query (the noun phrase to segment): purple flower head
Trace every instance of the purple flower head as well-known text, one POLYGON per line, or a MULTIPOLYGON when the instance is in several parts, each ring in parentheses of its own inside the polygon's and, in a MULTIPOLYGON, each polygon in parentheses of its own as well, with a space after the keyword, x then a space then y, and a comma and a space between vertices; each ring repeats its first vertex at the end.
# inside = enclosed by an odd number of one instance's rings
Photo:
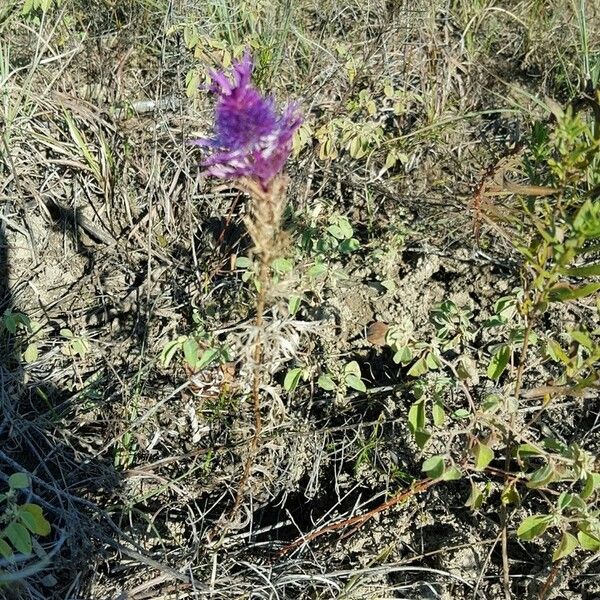
POLYGON ((224 179, 233 179, 247 176, 259 182, 263 189, 267 189, 270 182, 282 169, 291 152, 293 135, 303 121, 297 104, 289 104, 279 116, 276 111, 273 98, 262 96, 252 85, 250 80, 253 66, 249 53, 247 51, 241 60, 232 65, 233 81, 223 72, 211 72, 212 84, 208 89, 219 96, 215 113, 214 139, 202 138, 191 142, 196 145, 212 148, 216 151, 201 163, 207 174, 224 179))

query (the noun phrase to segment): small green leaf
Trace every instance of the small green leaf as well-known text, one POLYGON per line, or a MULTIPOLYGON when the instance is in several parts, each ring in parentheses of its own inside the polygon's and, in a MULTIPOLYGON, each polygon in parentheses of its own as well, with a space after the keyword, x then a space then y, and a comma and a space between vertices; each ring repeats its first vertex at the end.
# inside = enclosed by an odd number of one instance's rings
POLYGON ((360 392, 366 392, 367 389, 364 383, 360 377, 353 374, 347 374, 344 379, 347 386, 360 392))
POLYGON ((342 229, 337 225, 332 225, 328 227, 327 228, 327 232, 331 235, 338 240, 342 240, 346 237, 342 229))
POLYGON ((26 489, 30 487, 30 478, 28 474, 20 472, 21 473, 15 473, 10 476, 8 480, 8 484, 11 489, 26 489))
POLYGON ((251 269, 253 265, 253 261, 249 258, 244 256, 240 256, 236 258, 235 265, 237 268, 244 269, 251 269))
POLYGON ((45 536, 50 534, 51 530, 50 524, 44 517, 42 508, 35 504, 25 504, 19 507, 20 515, 27 513, 32 516, 34 524, 34 528, 32 532, 38 535, 45 536))
POLYGON ((430 352, 426 354, 425 358, 425 362, 427 366, 430 370, 434 370, 439 368, 441 363, 440 362, 437 356, 432 352, 430 352))
POLYGON ((556 476, 555 470, 551 464, 546 464, 535 471, 530 475, 529 479, 525 485, 529 488, 534 489, 546 486, 554 480, 556 476))
POLYGON ((580 530, 577 535, 577 538, 582 548, 589 551, 596 552, 600 549, 600 539, 597 537, 584 530, 580 530))
POLYGON ((182 347, 185 362, 193 369, 194 367, 195 369, 198 362, 199 352, 199 347, 198 343, 194 337, 188 337, 183 344, 182 347))
POLYGON ((588 350, 593 351, 595 345, 590 337, 586 332, 579 330, 574 330, 570 332, 570 337, 588 350))
POLYGON ((443 472, 442 479, 444 481, 448 481, 459 480, 463 475, 460 469, 455 466, 453 466, 443 472))
POLYGON ((354 252, 360 248, 360 242, 355 238, 351 238, 345 240, 340 243, 339 247, 339 251, 343 253, 350 253, 354 252))
POLYGON ((444 471, 444 457, 440 455, 436 455, 425 460, 422 466, 421 470, 427 474, 429 478, 436 479, 441 476, 444 471))
POLYGON ((30 532, 35 533, 36 527, 36 522, 34 516, 26 511, 19 511, 18 517, 21 522, 30 532))
POLYGON ((204 368, 214 361, 214 360, 218 358, 222 351, 218 348, 210 348, 205 350, 198 361, 195 368, 199 370, 204 368))
POLYGON ((20 523, 12 522, 5 529, 3 535, 7 537, 17 551, 23 554, 27 555, 31 554, 32 548, 31 536, 28 530, 22 525, 20 523))
POLYGON ((411 348, 407 346, 402 347, 397 349, 393 357, 393 361, 397 364, 401 364, 406 365, 412 360, 413 356, 411 348))
POLYGON ((507 367, 511 354, 510 347, 506 345, 502 345, 494 354, 491 359, 487 369, 487 374, 490 379, 495 380, 499 379, 499 378, 507 367))
POLYGON ((453 417, 460 420, 465 420, 470 418, 471 414, 467 409, 457 409, 457 410, 453 412, 453 417))
POLYGON ((328 268, 324 263, 317 263, 308 269, 308 276, 313 279, 316 279, 323 276, 327 272, 328 268))
POLYGON ((299 296, 295 295, 291 295, 288 301, 288 311, 291 316, 295 315, 298 311, 300 307, 302 300, 299 296))
POLYGON ((518 446, 517 451, 517 457, 522 460, 532 457, 543 455, 543 452, 539 449, 527 443, 518 446))
POLYGON ((532 515, 523 520, 517 531, 517 534, 519 538, 525 541, 529 541, 543 534, 552 520, 552 517, 548 515, 532 515))
POLYGON ((423 400, 419 400, 413 404, 409 410, 408 417, 408 422, 411 433, 415 434, 418 431, 423 429, 425 425, 425 409, 423 400))
POLYGON ((520 495, 517 489, 514 480, 506 485, 501 494, 501 501, 503 505, 519 505, 521 500, 520 495))
POLYGON ((38 348, 36 344, 32 343, 27 346, 23 354, 23 360, 29 364, 33 363, 37 360, 39 356, 39 352, 38 348))
POLYGON ((318 379, 317 383, 320 388, 326 391, 334 391, 337 387, 331 376, 326 374, 322 374, 318 379))
POLYGON ((294 391, 297 387, 301 378, 303 370, 300 366, 292 369, 288 371, 285 377, 283 386, 286 391, 290 392, 294 391))
POLYGON ((427 363, 425 357, 421 357, 415 362, 409 370, 408 373, 409 376, 418 377, 428 372, 428 368, 427 363))
POLYGON ((414 435, 415 442, 420 449, 423 450, 427 444, 431 437, 431 433, 428 431, 423 429, 415 432, 414 435))
POLYGON ((160 356, 160 361, 164 367, 168 367, 176 353, 181 347, 183 343, 187 338, 186 336, 180 336, 178 339, 168 342, 163 349, 160 356))
POLYGON ((570 359, 559 343, 554 340, 548 340, 546 347, 546 351, 549 357, 554 361, 563 363, 566 367, 570 365, 570 359))
POLYGON ((496 409, 499 408, 502 402, 502 398, 495 394, 491 394, 486 396, 483 401, 481 407, 486 412, 495 412, 496 409))
POLYGON ((579 546, 579 542, 577 537, 568 532, 564 532, 559 544, 555 550, 553 554, 552 560, 555 561, 559 560, 569 555, 579 546))
POLYGON ((359 377, 361 376, 361 372, 360 367, 357 361, 352 361, 348 363, 347 363, 344 368, 344 372, 347 376, 347 374, 351 374, 356 376, 359 377))
POLYGON ((475 446, 471 449, 475 459, 475 470, 484 470, 491 462, 494 458, 494 454, 493 450, 486 445, 477 440, 475 446))
POLYGON ((600 473, 589 473, 586 478, 584 486, 580 496, 584 499, 587 499, 593 494, 596 489, 600 488, 600 473))
POLYGON ((558 284, 549 291, 548 299, 552 302, 563 302, 586 297, 596 293, 596 292, 600 290, 600 283, 590 283, 582 286, 570 286, 562 284, 558 284))
POLYGON ((480 509, 487 495, 487 490, 482 490, 478 484, 471 482, 471 491, 469 497, 464 505, 476 511, 480 509))
POLYGON ((282 275, 290 272, 293 268, 293 263, 288 259, 280 257, 273 261, 272 266, 273 270, 282 275))
POLYGON ((8 559, 13 555, 13 551, 12 549, 7 543, 4 539, 0 538, 0 554, 3 558, 8 559))
POLYGON ((596 263, 598 264, 587 265, 569 268, 563 268, 559 269, 560 273, 567 276, 578 277, 587 277, 600 276, 600 263, 596 263))
POLYGON ((443 406, 440 402, 434 402, 432 409, 432 414, 433 422, 436 427, 440 427, 444 425, 446 416, 443 406))

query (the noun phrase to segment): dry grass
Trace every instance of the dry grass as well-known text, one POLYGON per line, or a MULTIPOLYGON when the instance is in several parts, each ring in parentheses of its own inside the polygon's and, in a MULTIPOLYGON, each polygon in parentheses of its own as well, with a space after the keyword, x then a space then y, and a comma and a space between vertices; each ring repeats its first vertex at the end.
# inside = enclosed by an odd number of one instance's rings
MULTIPOLYGON (((42 570, 1 590, 8 598, 62 599, 231 598, 500 598, 501 561, 493 550, 496 532, 490 515, 472 517, 463 510, 464 490, 457 485, 393 508, 363 529, 325 536, 278 557, 298 537, 374 508, 419 475, 419 460, 406 428, 406 392, 365 341, 361 328, 373 319, 411 318, 417 328, 427 328, 427 304, 477 278, 507 289, 516 279, 509 241, 511 220, 491 219, 481 221, 482 250, 475 247, 470 201, 486 170, 522 142, 531 122, 545 113, 539 102, 547 95, 566 102, 583 88, 585 73, 600 61, 598 7, 587 2, 588 48, 582 48, 576 1, 495 3, 481 0, 438 2, 308 0, 110 1, 64 0, 37 19, 23 17, 18 6, 0 7, 0 312, 11 306, 36 321, 39 356, 28 364, 14 358, 14 339, 5 335, 0 350, 0 478, 22 469, 32 474, 33 499, 43 507, 53 525, 53 538, 40 541, 51 562, 42 570), (350 281, 330 279, 311 288, 305 308, 293 319, 285 308, 289 289, 305 281, 297 274, 273 294, 263 343, 270 379, 262 394, 262 437, 235 523, 228 522, 253 435, 252 368, 247 356, 253 339, 254 293, 234 263, 252 244, 241 225, 247 210, 242 193, 200 178, 197 153, 184 142, 210 129, 210 101, 201 91, 186 97, 186 77, 202 79, 231 49, 251 43, 259 62, 258 81, 282 96, 300 97, 314 136, 290 164, 289 210, 285 217, 293 249, 302 225, 322 226, 333 212, 350 216, 362 244, 359 254, 331 260, 353 274, 350 281), (351 114, 347 103, 365 88, 376 101, 384 138, 360 160, 340 149, 338 159, 320 158, 319 128, 349 113, 356 124, 372 117, 360 109, 351 114), (350 394, 338 403, 307 384, 292 396, 281 388, 286 370, 297 365, 333 371, 358 356, 375 392, 350 394), (233 361, 192 374, 177 359, 166 369, 158 360, 166 342, 193 330, 192 309, 197 309, 209 339, 232 348, 233 361), (369 260, 385 266, 405 301, 381 303, 369 295, 376 284, 369 260), (85 341, 85 352, 69 356, 64 327, 85 341), (383 89, 390 82, 402 107, 395 115, 383 89), (403 159, 386 171, 381 171, 392 147, 403 159), (196 49, 186 47, 193 32, 200 40, 196 49)), ((515 543, 514 597, 533 597, 535 556, 515 543)), ((559 586, 568 598, 589 586, 594 563, 570 565, 559 586)), ((588 414, 590 432, 597 444, 597 422, 588 414)), ((297 263, 310 266, 313 258, 305 253, 297 263)), ((481 294, 481 309, 496 296, 481 294)))

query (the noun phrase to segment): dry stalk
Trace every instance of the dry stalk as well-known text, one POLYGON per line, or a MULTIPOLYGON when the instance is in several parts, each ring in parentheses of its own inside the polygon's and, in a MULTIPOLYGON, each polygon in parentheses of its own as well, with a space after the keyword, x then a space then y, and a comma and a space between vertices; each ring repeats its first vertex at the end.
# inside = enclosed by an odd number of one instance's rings
POLYGON ((287 176, 281 175, 274 179, 266 190, 256 181, 246 178, 239 181, 238 186, 251 197, 251 212, 245 223, 254 245, 254 252, 259 257, 258 288, 255 317, 256 337, 254 342, 253 365, 252 398, 254 418, 254 433, 249 447, 249 451, 234 504, 227 520, 231 525, 237 518, 255 459, 259 451, 262 426, 260 395, 263 374, 264 318, 270 283, 270 265, 281 251, 281 222, 286 200, 287 176))

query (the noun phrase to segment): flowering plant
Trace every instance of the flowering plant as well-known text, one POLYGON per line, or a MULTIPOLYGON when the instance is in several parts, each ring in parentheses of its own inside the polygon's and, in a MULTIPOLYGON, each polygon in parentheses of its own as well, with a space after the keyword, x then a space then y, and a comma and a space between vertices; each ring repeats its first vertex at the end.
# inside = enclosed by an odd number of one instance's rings
POLYGON ((288 104, 280 115, 276 113, 274 98, 262 96, 250 82, 253 66, 250 55, 247 51, 241 60, 232 66, 233 81, 223 72, 211 71, 212 83, 208 89, 219 96, 215 113, 215 138, 202 138, 192 141, 193 144, 214 149, 214 153, 202 161, 206 174, 225 179, 233 179, 248 177, 258 183, 265 192, 273 180, 281 171, 291 151, 293 135, 303 121, 296 102, 288 104))

